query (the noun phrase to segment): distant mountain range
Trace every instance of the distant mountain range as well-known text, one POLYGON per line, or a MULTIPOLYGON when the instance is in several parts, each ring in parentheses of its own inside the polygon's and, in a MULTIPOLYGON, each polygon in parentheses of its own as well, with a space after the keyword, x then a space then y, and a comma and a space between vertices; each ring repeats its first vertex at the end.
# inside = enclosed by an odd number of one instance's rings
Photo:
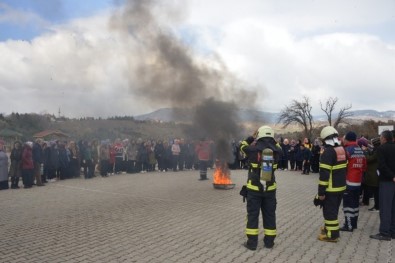
MULTIPOLYGON (((359 122, 366 120, 382 121, 395 120, 395 111, 386 111, 366 110, 356 110, 354 111, 349 111, 353 114, 352 115, 349 119, 359 122)), ((319 120, 326 121, 326 115, 322 115, 318 116, 314 116, 315 120, 319 120)), ((335 114, 334 118, 337 116, 335 114)))
MULTIPOLYGON (((193 109, 167 108, 162 108, 147 114, 139 115, 133 117, 137 120, 151 120, 165 122, 184 122, 186 123, 191 121, 193 117, 193 109)), ((280 114, 281 113, 276 113, 260 111, 256 110, 244 109, 240 109, 238 114, 240 119, 244 122, 255 122, 272 123, 276 123, 280 114)), ((358 120, 366 120, 371 119, 376 121, 380 120, 382 121, 395 120, 395 111, 385 111, 381 112, 374 110, 356 110, 350 112, 354 115, 349 119, 358 120)), ((318 115, 314 116, 314 120, 319 121, 326 121, 326 115, 318 115)))

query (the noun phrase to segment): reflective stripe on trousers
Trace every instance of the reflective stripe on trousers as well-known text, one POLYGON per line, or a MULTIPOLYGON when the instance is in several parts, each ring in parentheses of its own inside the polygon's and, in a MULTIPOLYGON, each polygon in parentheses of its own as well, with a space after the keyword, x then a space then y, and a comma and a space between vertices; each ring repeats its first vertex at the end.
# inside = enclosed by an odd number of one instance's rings
POLYGON ((338 193, 340 194, 326 194, 325 197, 325 201, 323 207, 323 214, 325 222, 325 229, 327 237, 332 238, 338 238, 339 236, 339 227, 338 214, 343 195, 343 193, 338 193))
POLYGON ((269 243, 273 242, 276 235, 276 195, 276 191, 268 192, 258 192, 248 191, 247 198, 247 223, 245 232, 248 238, 251 245, 256 246, 258 241, 259 229, 259 215, 262 211, 262 216, 265 239, 267 239, 269 243))
POLYGON ((357 227, 359 212, 359 198, 360 188, 355 189, 351 190, 346 190, 343 195, 343 210, 345 218, 345 226, 349 229, 356 229, 357 227))

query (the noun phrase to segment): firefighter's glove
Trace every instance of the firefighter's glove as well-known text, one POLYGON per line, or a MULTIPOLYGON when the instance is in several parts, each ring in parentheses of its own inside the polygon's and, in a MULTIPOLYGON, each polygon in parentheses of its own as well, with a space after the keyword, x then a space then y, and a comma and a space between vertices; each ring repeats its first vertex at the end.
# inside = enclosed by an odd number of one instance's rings
POLYGON ((243 185, 240 191, 240 195, 243 196, 243 202, 244 204, 246 197, 247 199, 247 189, 246 185, 243 185))
POLYGON ((313 201, 314 205, 316 206, 320 206, 320 208, 322 208, 324 204, 324 200, 320 200, 318 195, 316 195, 313 201))

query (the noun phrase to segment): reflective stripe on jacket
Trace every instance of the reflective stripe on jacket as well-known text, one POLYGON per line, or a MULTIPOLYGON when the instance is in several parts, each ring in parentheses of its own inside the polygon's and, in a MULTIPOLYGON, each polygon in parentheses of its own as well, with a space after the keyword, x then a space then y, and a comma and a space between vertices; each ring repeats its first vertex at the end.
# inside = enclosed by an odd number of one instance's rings
POLYGON ((327 146, 324 150, 320 157, 320 174, 319 179, 318 194, 321 196, 326 194, 324 193, 339 193, 345 191, 346 187, 346 181, 347 163, 346 154, 344 148, 341 146, 331 147, 333 146, 327 146))
POLYGON ((277 187, 275 180, 274 172, 277 168, 277 164, 281 157, 282 151, 281 147, 277 146, 273 138, 261 138, 259 141, 255 141, 250 144, 246 141, 242 141, 240 149, 246 155, 249 166, 248 178, 246 186, 249 190, 258 192, 267 191, 275 191, 277 187), (260 161, 262 151, 267 148, 273 149, 273 156, 274 160, 272 174, 272 180, 264 183, 264 185, 260 182, 261 164, 261 159, 260 161))

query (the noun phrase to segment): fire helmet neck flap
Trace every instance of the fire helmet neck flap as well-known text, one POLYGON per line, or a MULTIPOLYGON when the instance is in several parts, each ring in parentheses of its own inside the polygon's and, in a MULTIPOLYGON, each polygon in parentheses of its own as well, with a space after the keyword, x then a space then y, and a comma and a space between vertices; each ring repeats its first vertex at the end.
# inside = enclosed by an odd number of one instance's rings
POLYGON ((265 137, 274 138, 274 132, 272 128, 268 126, 261 126, 256 132, 256 139, 264 138, 265 137))
POLYGON ((327 126, 323 128, 320 134, 321 139, 323 140, 325 144, 333 146, 338 145, 340 145, 340 143, 338 139, 338 133, 336 129, 334 127, 330 126, 327 126))

